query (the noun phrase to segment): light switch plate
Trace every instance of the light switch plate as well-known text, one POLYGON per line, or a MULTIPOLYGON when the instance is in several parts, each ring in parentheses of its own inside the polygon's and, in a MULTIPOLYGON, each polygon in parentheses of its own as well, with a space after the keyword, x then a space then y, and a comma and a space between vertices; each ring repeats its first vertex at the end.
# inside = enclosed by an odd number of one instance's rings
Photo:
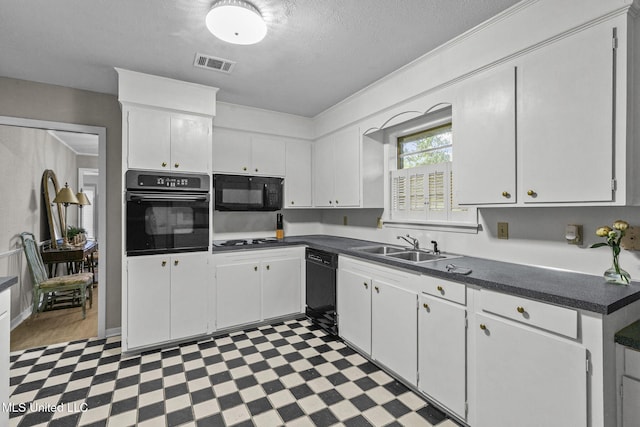
POLYGON ((497 235, 498 239, 508 239, 509 237, 509 230, 508 223, 506 222, 498 222, 497 227, 497 235))

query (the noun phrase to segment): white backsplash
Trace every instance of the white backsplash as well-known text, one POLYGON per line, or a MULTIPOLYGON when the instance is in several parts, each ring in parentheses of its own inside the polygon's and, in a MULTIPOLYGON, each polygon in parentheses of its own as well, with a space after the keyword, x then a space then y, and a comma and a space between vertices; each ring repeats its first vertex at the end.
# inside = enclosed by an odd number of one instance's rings
POLYGON ((322 218, 322 212, 317 210, 283 210, 276 212, 234 212, 214 211, 213 220, 213 224, 214 240, 223 240, 241 238, 275 237, 276 223, 276 213, 282 213, 284 218, 284 226, 285 236, 322 233, 322 225, 320 222, 322 218))

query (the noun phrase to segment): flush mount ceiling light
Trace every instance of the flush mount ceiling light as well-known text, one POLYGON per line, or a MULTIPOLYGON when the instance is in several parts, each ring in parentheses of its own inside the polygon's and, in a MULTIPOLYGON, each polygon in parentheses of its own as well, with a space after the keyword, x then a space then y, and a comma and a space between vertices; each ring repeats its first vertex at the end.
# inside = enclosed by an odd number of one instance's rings
POLYGON ((262 16, 257 8, 250 3, 242 0, 220 0, 213 5, 206 17, 206 26, 213 35, 222 40, 233 44, 248 45, 257 43, 263 39, 267 31, 267 26, 262 16))

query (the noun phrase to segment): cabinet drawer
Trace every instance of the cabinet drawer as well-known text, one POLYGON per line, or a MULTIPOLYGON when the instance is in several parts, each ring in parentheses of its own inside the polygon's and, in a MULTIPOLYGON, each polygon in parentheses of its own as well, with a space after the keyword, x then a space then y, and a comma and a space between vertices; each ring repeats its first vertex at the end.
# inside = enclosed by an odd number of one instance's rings
POLYGON ((636 378, 640 380, 640 352, 629 348, 624 348, 624 371, 625 375, 636 378))
POLYGON ((421 292, 461 304, 466 304, 466 285, 428 276, 421 276, 420 285, 421 292))
POLYGON ((483 311, 495 314, 519 322, 543 329, 575 339, 577 339, 578 333, 578 312, 575 310, 539 302, 524 298, 494 292, 485 290, 480 290, 480 307, 483 311))

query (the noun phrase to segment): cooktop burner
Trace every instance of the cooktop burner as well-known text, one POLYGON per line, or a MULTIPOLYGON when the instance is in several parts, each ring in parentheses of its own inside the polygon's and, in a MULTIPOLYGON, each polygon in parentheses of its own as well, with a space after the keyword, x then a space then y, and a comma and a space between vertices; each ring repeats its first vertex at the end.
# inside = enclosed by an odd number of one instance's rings
POLYGON ((219 241, 213 242, 214 246, 237 246, 258 244, 271 243, 277 242, 277 238, 270 237, 268 238, 242 239, 235 239, 223 241, 219 241))

